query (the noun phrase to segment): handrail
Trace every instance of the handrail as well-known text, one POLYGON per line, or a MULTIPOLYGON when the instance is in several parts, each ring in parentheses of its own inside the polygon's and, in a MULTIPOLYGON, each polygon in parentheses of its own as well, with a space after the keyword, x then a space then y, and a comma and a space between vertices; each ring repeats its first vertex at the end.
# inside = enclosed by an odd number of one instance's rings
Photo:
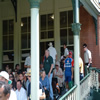
POLYGON ((100 73, 100 69, 95 67, 91 67, 88 69, 93 70, 97 71, 96 72, 100 73))
POLYGON ((80 82, 81 85, 90 75, 90 73, 88 73, 80 82))
POLYGON ((73 91, 77 88, 77 85, 74 85, 67 93, 62 96, 59 100, 63 100, 65 98, 73 91))

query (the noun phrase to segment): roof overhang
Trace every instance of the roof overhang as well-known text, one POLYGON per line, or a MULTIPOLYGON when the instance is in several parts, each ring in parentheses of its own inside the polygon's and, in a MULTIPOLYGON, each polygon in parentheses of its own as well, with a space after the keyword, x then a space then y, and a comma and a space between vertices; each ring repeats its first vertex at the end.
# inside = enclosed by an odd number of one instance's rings
POLYGON ((92 16, 96 19, 97 19, 97 17, 100 13, 100 0, 80 0, 80 1, 83 5, 84 7, 90 14, 92 16))

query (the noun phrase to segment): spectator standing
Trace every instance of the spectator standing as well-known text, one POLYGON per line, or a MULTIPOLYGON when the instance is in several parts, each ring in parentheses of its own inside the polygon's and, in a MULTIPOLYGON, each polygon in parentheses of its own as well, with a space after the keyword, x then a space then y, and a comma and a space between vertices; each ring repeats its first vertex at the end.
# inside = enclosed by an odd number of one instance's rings
POLYGON ((84 52, 84 57, 85 69, 85 74, 86 76, 89 71, 89 67, 92 67, 92 56, 91 51, 87 48, 87 44, 83 44, 84 52))
POLYGON ((51 100, 53 100, 53 93, 52 84, 53 70, 53 59, 50 55, 48 50, 45 50, 45 55, 46 57, 44 61, 44 69, 48 78, 49 78, 50 90, 50 96, 51 100))
POLYGON ((18 80, 17 83, 17 91, 16 89, 17 100, 27 100, 27 95, 26 91, 22 86, 21 80, 18 80))
MULTIPOLYGON (((12 82, 9 78, 9 74, 5 71, 1 71, 0 74, 0 81, 3 81, 10 85, 11 85, 12 82)), ((17 100, 16 94, 12 89, 10 95, 9 100, 17 100)))
POLYGON ((10 94, 10 86, 6 83, 2 81, 0 81, 0 100, 9 100, 10 94))
POLYGON ((65 78, 66 86, 66 90, 67 92, 69 88, 68 83, 72 81, 73 77, 73 65, 74 67, 73 59, 70 57, 72 57, 72 53, 70 51, 69 54, 68 58, 66 58, 64 63, 65 71, 65 78))
POLYGON ((54 49, 53 45, 51 41, 48 45, 49 45, 49 48, 48 48, 50 55, 53 59, 54 69, 55 67, 55 62, 57 59, 57 52, 55 48, 54 49))
POLYGON ((69 52, 66 44, 63 45, 64 49, 64 57, 66 57, 67 58, 69 54, 69 52))
POLYGON ((80 77, 80 81, 82 79, 84 75, 83 70, 83 61, 81 57, 79 55, 79 65, 80 77))
POLYGON ((31 52, 30 55, 25 59, 25 63, 24 66, 27 70, 28 71, 31 67, 31 52))

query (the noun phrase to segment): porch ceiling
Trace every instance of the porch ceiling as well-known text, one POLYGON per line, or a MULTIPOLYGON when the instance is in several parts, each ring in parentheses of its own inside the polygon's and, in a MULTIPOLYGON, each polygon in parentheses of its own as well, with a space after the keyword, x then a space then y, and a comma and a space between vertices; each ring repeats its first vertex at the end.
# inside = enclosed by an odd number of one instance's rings
POLYGON ((100 13, 100 0, 80 0, 80 1, 83 5, 84 7, 90 14, 92 16, 96 19, 97 19, 97 17, 100 13))

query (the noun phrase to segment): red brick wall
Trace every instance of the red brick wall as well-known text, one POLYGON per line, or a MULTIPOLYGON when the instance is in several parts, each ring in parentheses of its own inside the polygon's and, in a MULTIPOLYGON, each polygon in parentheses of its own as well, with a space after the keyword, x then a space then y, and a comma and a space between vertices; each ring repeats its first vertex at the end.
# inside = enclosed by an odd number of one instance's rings
POLYGON ((96 38, 95 27, 93 17, 82 7, 80 7, 80 23, 82 24, 81 28, 80 37, 80 45, 81 49, 80 47, 81 51, 81 55, 82 59, 84 59, 83 55, 84 57, 84 53, 82 45, 85 43, 88 45, 88 49, 92 52, 92 62, 93 62, 92 66, 95 67, 99 67, 100 69, 100 60, 99 49, 99 45, 96 45, 96 38))

